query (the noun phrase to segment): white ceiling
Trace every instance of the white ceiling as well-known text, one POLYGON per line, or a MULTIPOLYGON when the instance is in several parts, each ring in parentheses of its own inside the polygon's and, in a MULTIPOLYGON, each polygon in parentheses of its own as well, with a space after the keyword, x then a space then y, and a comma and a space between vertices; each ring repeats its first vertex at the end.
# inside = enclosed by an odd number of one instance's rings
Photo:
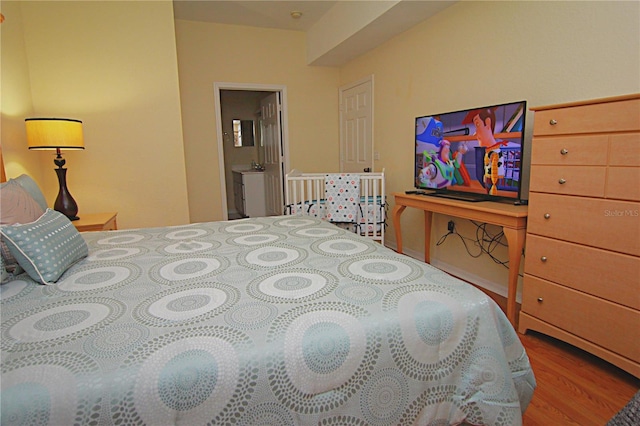
MULTIPOLYGON (((329 12, 338 3, 344 3, 348 1, 354 5, 360 4, 365 8, 372 3, 378 3, 385 1, 391 5, 388 11, 382 14, 371 24, 356 31, 347 39, 343 40, 320 57, 312 59, 311 65, 332 66, 339 66, 429 18, 458 1, 456 0, 284 0, 279 1, 265 0, 246 1, 242 0, 173 0, 175 19, 271 28, 306 32, 329 12), (291 12, 301 12, 301 17, 297 19, 292 18, 291 12)), ((326 25, 326 20, 322 23, 326 25)))
POLYGON ((251 1, 235 0, 173 0, 175 18, 178 19, 271 28, 302 31, 306 31, 324 15, 338 1, 323 0, 287 1, 255 0, 251 1), (293 11, 301 12, 302 16, 297 20, 291 17, 293 11))

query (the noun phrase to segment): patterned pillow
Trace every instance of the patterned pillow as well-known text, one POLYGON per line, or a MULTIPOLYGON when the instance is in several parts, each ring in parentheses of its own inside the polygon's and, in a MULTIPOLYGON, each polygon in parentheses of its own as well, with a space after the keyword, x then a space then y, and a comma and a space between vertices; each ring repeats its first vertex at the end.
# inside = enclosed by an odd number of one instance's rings
MULTIPOLYGON (((12 179, 0 186, 0 225, 12 225, 18 223, 27 223, 35 221, 42 215, 44 211, 33 197, 20 185, 18 181, 12 179)), ((0 251, 1 251, 6 270, 16 275, 21 272, 18 264, 16 260, 10 252, 3 239, 0 243, 0 251)))
POLYGON ((88 248, 83 238, 67 217, 54 210, 47 209, 45 213, 33 223, 4 226, 0 231, 8 246, 10 251, 17 260, 19 264, 29 275, 33 279, 44 284, 54 284, 66 270, 80 260, 88 255, 88 248))

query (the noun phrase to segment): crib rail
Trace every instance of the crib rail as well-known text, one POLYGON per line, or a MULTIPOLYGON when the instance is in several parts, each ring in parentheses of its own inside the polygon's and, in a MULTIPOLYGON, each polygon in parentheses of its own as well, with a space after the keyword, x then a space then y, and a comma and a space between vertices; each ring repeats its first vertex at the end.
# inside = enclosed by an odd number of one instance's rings
MULTIPOLYGON (((355 231, 384 245, 384 236, 386 215, 385 211, 386 207, 384 169, 382 172, 362 173, 354 173, 359 176, 360 198, 359 208, 361 213, 355 225, 355 231)), ((309 214, 322 217, 322 209, 325 197, 325 181, 326 173, 303 173, 295 169, 286 175, 286 186, 285 195, 286 213, 301 214, 309 214)))

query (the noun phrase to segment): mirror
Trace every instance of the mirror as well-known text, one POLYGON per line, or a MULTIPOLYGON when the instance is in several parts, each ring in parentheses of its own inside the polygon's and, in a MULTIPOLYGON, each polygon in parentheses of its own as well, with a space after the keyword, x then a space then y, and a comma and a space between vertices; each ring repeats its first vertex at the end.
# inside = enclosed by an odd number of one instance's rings
POLYGON ((234 147, 250 147, 254 146, 254 120, 248 120, 232 119, 233 129, 234 147))

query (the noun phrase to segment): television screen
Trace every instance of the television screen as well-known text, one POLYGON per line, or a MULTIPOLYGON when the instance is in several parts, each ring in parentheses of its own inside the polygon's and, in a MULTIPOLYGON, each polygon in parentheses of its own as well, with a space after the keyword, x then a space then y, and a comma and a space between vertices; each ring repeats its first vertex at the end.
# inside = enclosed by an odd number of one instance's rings
POLYGON ((520 199, 520 189, 526 109, 526 101, 510 103, 417 117, 415 123, 415 158, 414 177, 416 189, 434 189, 437 195, 466 196, 476 199, 520 199))

